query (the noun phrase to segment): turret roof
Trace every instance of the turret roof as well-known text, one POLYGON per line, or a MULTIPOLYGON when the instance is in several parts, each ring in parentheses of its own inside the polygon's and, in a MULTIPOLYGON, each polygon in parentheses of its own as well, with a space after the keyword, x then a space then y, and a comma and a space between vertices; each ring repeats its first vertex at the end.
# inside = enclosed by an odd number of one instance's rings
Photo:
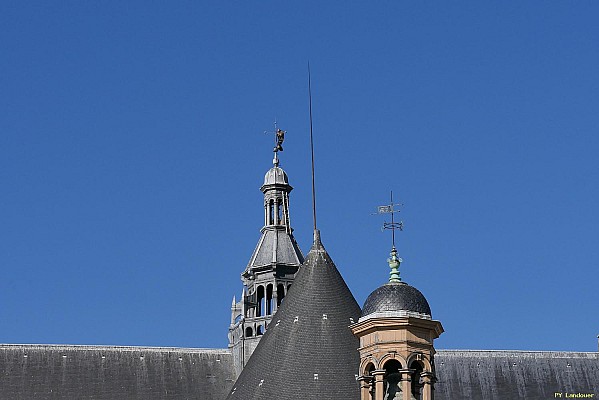
POLYGON ((288 233, 284 226, 270 226, 263 228, 261 237, 254 251, 246 268, 246 272, 250 270, 273 264, 282 265, 300 265, 304 260, 302 253, 295 239, 291 233, 288 233))
POLYGON ((314 243, 299 271, 289 292, 233 388, 227 399, 294 399, 301 398, 326 400, 331 399, 359 399, 359 389, 356 379, 360 360, 358 350, 359 342, 349 328, 350 324, 359 320, 360 308, 324 247, 316 230, 314 243))
POLYGON ((431 312, 429 304, 423 294, 417 289, 403 282, 390 282, 381 286, 371 293, 365 302, 362 313, 363 318, 376 315, 399 316, 404 314, 429 319, 431 318, 431 312))

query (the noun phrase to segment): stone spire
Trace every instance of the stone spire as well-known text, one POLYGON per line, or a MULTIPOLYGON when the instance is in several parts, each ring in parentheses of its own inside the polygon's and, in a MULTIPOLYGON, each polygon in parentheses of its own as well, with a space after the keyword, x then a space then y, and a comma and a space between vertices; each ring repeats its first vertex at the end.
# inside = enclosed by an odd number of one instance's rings
POLYGON ((237 374, 241 371, 271 322, 272 317, 286 295, 304 258, 294 237, 290 222, 289 195, 293 188, 289 183, 287 175, 279 165, 278 150, 276 146, 273 165, 266 173, 261 190, 264 195, 264 223, 258 243, 241 277, 244 287, 244 293, 240 302, 232 307, 233 316, 229 331, 229 347, 232 351, 237 374))

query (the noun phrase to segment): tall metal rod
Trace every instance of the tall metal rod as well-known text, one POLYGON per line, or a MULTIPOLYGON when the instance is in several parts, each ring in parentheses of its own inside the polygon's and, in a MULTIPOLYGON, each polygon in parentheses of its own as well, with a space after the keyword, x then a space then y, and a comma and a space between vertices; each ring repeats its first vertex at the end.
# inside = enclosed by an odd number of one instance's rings
POLYGON ((311 84, 311 79, 310 64, 308 60, 308 65, 309 103, 310 132, 311 159, 312 185, 312 200, 313 216, 313 220, 314 230, 316 231, 317 227, 316 222, 316 211, 315 188, 315 177, 314 156, 313 133, 312 110, 311 84))
MULTIPOLYGON (((391 217, 391 222, 392 226, 395 226, 394 222, 394 218, 393 199, 393 193, 391 189, 390 194, 390 203, 392 208, 391 217)), ((392 245, 394 249, 395 247, 395 229, 391 229, 392 231, 392 245)))

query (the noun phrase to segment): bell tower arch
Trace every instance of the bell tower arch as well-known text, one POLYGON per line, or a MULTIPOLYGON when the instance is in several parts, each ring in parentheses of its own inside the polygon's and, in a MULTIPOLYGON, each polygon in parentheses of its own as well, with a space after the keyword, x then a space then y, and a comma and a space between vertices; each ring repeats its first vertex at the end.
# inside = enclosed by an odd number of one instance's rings
POLYGON ((359 351, 361 360, 358 380, 361 388, 361 400, 433 400, 435 377, 434 358, 435 352, 433 341, 443 333, 443 328, 440 322, 432 319, 430 307, 425 297, 415 288, 400 280, 398 267, 401 261, 394 246, 388 263, 391 269, 390 280, 370 294, 364 305, 361 317, 358 322, 350 326, 354 335, 360 339, 359 351))

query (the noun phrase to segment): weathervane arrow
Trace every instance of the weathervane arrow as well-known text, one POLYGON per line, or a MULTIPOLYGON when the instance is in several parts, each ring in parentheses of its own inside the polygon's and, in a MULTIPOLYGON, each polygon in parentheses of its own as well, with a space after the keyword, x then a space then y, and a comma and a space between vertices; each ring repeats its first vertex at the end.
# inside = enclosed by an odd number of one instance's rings
POLYGON ((377 207, 377 212, 373 214, 391 214, 391 222, 384 222, 382 227, 382 231, 387 230, 392 230, 392 244, 395 249, 395 230, 403 231, 403 221, 395 222, 394 214, 400 212, 400 210, 395 208, 403 205, 402 203, 393 203, 393 193, 391 190, 390 197, 390 204, 386 205, 382 205, 377 207))

